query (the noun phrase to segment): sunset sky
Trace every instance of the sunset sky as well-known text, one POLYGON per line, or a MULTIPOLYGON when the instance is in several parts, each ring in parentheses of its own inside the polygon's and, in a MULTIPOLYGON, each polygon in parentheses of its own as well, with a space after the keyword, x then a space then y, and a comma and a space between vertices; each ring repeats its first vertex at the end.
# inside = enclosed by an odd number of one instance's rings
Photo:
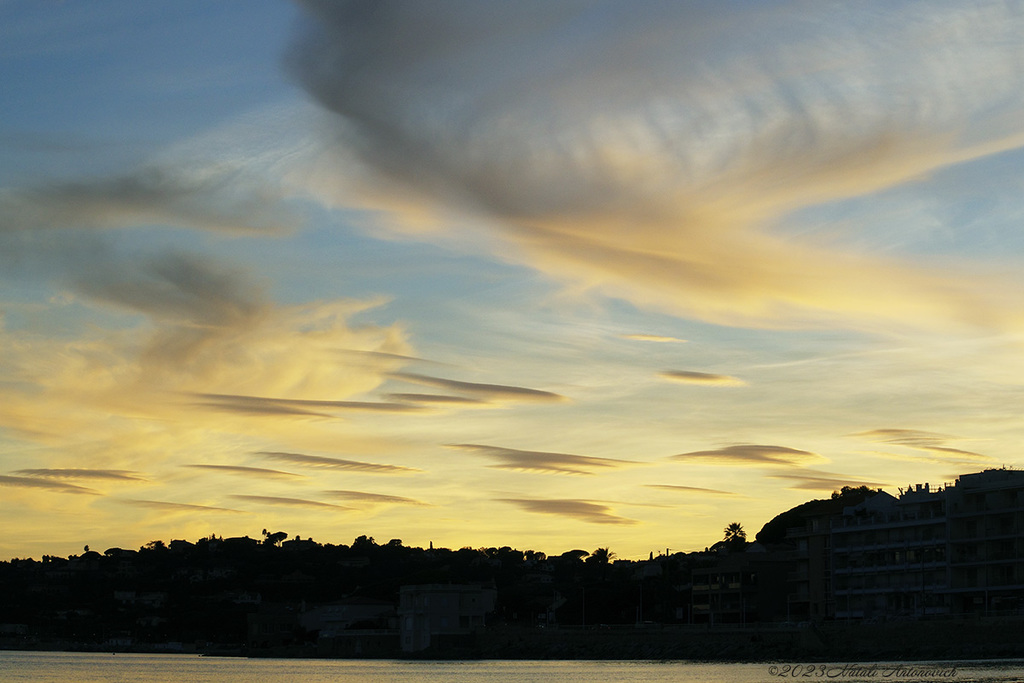
POLYGON ((777 512, 845 485, 897 488, 1024 462, 1024 4, 1017 2, 551 2, 354 2, 262 0, 0 0, 0 519, 0 560, 217 535, 258 537, 264 527, 338 544, 363 534, 416 546, 502 546, 548 552, 609 547, 623 559, 706 547, 737 521, 752 535, 777 512))

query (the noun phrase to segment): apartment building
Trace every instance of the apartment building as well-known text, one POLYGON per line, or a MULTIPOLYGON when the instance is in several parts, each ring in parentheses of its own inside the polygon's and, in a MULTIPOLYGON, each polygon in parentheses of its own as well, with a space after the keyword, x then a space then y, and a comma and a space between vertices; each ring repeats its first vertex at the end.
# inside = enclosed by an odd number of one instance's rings
POLYGON ((956 481, 933 489, 928 483, 910 486, 895 496, 882 492, 825 519, 808 519, 803 527, 788 530, 787 537, 796 547, 790 579, 788 612, 809 618, 860 619, 970 614, 1018 614, 1024 611, 1024 471, 995 469, 959 476, 956 481))

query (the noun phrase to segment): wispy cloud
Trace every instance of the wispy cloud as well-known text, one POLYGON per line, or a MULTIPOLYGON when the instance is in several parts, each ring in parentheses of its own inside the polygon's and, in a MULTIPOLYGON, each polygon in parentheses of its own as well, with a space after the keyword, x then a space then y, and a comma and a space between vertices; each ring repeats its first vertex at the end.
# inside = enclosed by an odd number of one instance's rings
POLYGON ((407 382, 440 388, 456 392, 491 400, 539 402, 556 402, 568 400, 564 396, 551 392, 523 387, 493 384, 467 382, 441 378, 413 373, 392 373, 393 378, 407 382))
POLYGON ((406 497, 349 490, 329 490, 321 492, 325 495, 359 503, 363 503, 371 505, 382 504, 407 505, 418 506, 427 506, 427 503, 406 497))
POLYGON ((229 496, 233 499, 276 506, 291 507, 344 510, 352 510, 353 508, 312 500, 298 498, 254 495, 232 494, 229 496))
POLYGON ((145 481, 137 472, 126 470, 98 469, 85 469, 67 468, 61 469, 43 468, 35 469, 21 469, 13 473, 26 476, 56 479, 93 479, 123 481, 145 481))
POLYGON ((200 405, 235 413, 263 415, 289 415, 329 417, 334 413, 351 411, 364 412, 395 413, 414 412, 422 408, 405 403, 395 403, 356 401, 342 401, 307 399, 297 399, 204 393, 195 395, 200 405))
MULTIPOLYGON (((928 459, 940 462, 951 462, 974 463, 994 462, 995 458, 980 453, 947 446, 949 442, 961 440, 957 437, 913 429, 886 428, 866 431, 852 435, 873 441, 907 448, 924 455, 909 456, 912 459, 928 459)), ((908 456, 889 453, 879 453, 891 457, 904 458, 908 456)))
POLYGON ((670 456, 674 460, 682 462, 701 461, 728 464, 787 465, 785 466, 802 465, 808 462, 826 460, 821 456, 812 452, 782 446, 766 445, 740 444, 715 449, 689 452, 670 456))
POLYGON ((244 511, 214 506, 163 501, 134 499, 115 499, 117 502, 138 507, 149 508, 169 512, 221 512, 245 514, 244 511))
POLYGON ((257 454, 272 460, 319 469, 331 469, 382 474, 408 474, 422 471, 414 468, 394 465, 373 463, 328 457, 286 452, 272 452, 264 451, 257 454))
POLYGON ((732 492, 721 490, 696 487, 679 485, 657 484, 644 484, 645 487, 650 488, 675 492, 705 495, 726 496, 738 496, 739 494, 732 492))
POLYGON ((0 190, 0 231, 54 230, 59 228, 88 229, 123 228, 151 224, 170 224, 199 229, 232 232, 279 231, 293 227, 300 220, 298 216, 287 211, 280 200, 282 195, 251 177, 241 182, 237 169, 222 167, 190 168, 178 165, 150 165, 127 174, 95 179, 68 181, 14 190, 0 190))
POLYGON ((432 405, 486 405, 487 401, 476 398, 461 396, 434 394, 410 393, 391 393, 384 395, 387 399, 393 401, 432 405))
POLYGON ((636 333, 634 334, 627 334, 621 335, 621 338, 630 340, 651 342, 660 343, 687 343, 687 340, 674 337, 651 334, 636 333))
POLYGON ((490 466, 497 468, 545 473, 582 475, 583 474, 594 474, 595 470, 619 468, 637 464, 629 461, 571 454, 521 450, 494 446, 474 444, 450 444, 449 447, 473 452, 499 461, 499 464, 490 466))
POLYGON ((637 520, 622 517, 615 514, 612 507, 603 503, 584 500, 564 499, 503 498, 499 501, 513 504, 529 512, 564 517, 584 522, 602 524, 629 525, 638 524, 637 520))
POLYGON ((208 464, 190 464, 185 467, 250 476, 260 478, 287 479, 304 478, 303 475, 277 470, 256 467, 208 464))
POLYGON ((716 386, 745 386, 746 382, 736 377, 725 375, 692 371, 674 370, 666 370, 658 374, 662 377, 673 381, 690 384, 716 386))
POLYGON ((409 231, 437 231, 452 210, 483 211, 529 264, 553 277, 682 314, 722 324, 779 327, 843 324, 864 329, 905 328, 1017 327, 1022 317, 1001 295, 1005 283, 993 278, 950 277, 948 270, 778 231, 797 211, 906 185, 947 167, 1024 145, 1020 93, 1023 17, 1005 3, 929 3, 927 23, 918 4, 859 3, 854 10, 828 3, 808 5, 795 25, 790 5, 616 4, 513 3, 483 6, 457 1, 440 8, 405 4, 384 14, 313 1, 305 3, 310 20, 294 41, 287 64, 296 79, 320 105, 337 115, 335 137, 375 182, 348 190, 363 205, 392 210, 409 231))
POLYGON ((858 487, 865 486, 875 489, 889 485, 885 482, 869 481, 841 474, 812 470, 796 470, 796 471, 772 474, 766 475, 770 478, 788 480, 793 482, 788 488, 796 490, 829 491, 840 490, 843 486, 858 487))
POLYGON ((95 495, 101 495, 97 491, 84 487, 64 482, 41 478, 0 475, 0 486, 6 486, 24 488, 42 489, 56 492, 95 495))

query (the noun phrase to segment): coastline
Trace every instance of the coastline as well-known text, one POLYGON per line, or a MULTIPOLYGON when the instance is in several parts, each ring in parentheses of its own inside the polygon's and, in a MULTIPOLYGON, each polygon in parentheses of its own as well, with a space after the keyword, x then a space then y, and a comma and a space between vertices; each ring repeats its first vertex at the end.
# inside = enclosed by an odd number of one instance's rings
POLYGON ((393 648, 364 649, 353 639, 322 640, 315 644, 254 649, 226 644, 138 643, 121 647, 104 644, 6 638, 0 642, 1 650, 79 652, 153 653, 260 658, 445 660, 452 661, 498 660, 559 660, 686 661, 752 663, 775 662, 867 662, 964 661, 1024 659, 1024 617, 885 622, 881 623, 837 622, 798 626, 755 625, 746 627, 716 627, 664 625, 569 627, 541 629, 499 625, 487 629, 468 639, 445 643, 411 654, 393 648))

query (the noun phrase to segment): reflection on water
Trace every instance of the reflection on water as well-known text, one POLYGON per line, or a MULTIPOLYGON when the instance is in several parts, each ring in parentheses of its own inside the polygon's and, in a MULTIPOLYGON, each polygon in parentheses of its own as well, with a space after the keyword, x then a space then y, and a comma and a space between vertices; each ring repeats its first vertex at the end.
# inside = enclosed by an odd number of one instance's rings
POLYGON ((992 683, 1024 680, 1024 659, 975 662, 816 664, 794 662, 771 664, 741 664, 688 662, 600 661, 513 661, 423 662, 373 660, 283 660, 224 658, 170 655, 24 652, 0 652, 0 679, 6 683, 121 683, 162 683, 185 681, 200 683, 400 683, 494 683, 509 681, 520 683, 577 682, 606 681, 610 683, 761 683, 767 681, 825 680, 848 681, 955 681, 959 683, 992 683))

